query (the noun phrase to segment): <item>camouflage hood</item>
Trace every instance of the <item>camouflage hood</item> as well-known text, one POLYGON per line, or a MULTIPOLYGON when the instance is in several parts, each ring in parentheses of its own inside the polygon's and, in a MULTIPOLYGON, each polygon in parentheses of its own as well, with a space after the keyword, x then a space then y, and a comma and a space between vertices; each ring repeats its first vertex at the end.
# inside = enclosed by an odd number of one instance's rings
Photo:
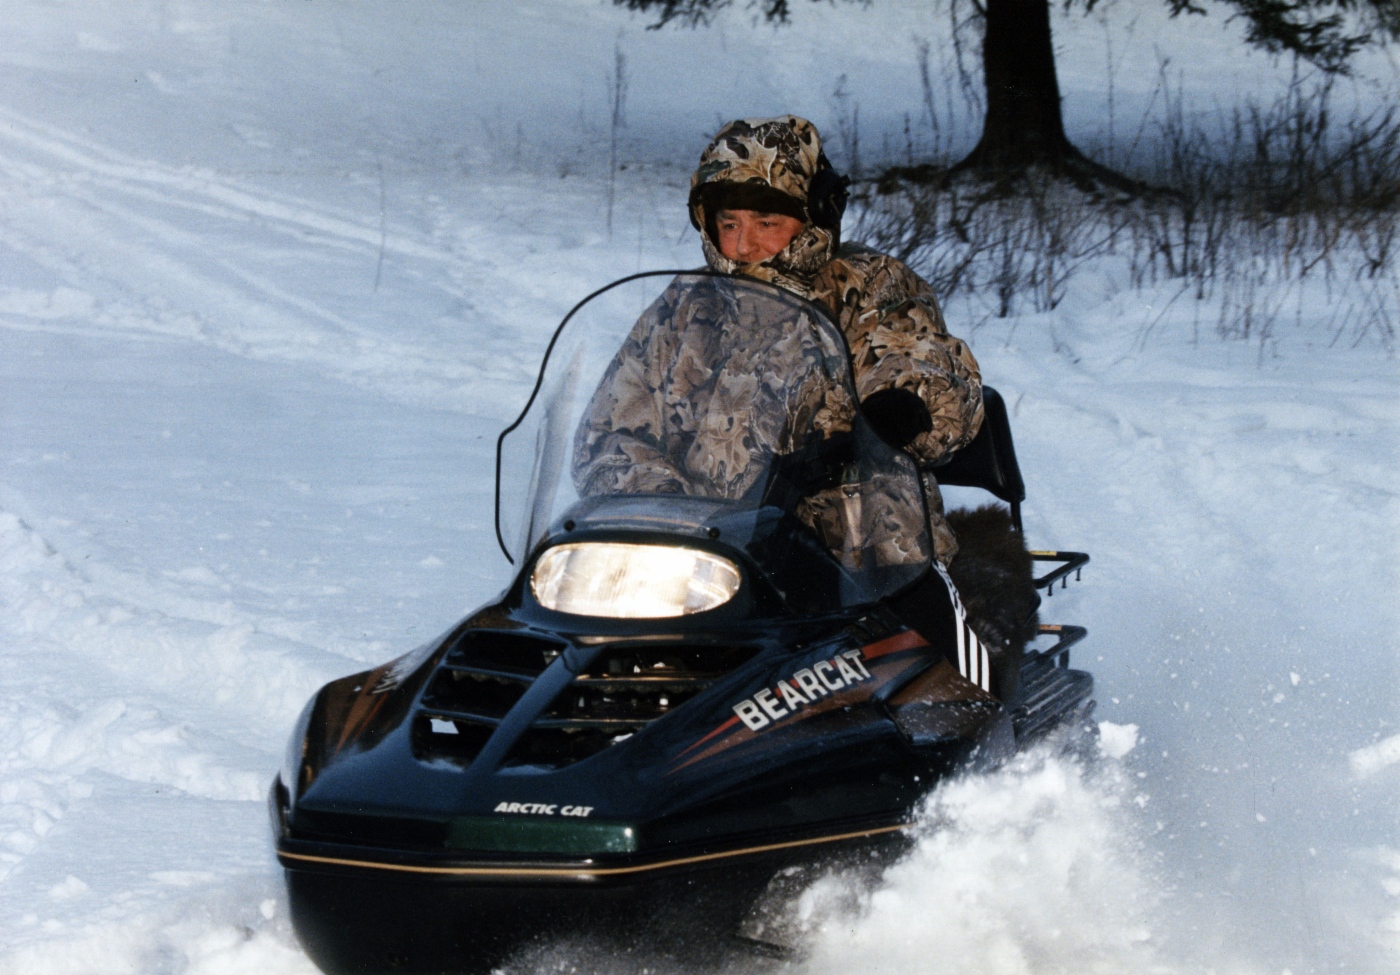
POLYGON ((690 209, 693 222, 700 231, 705 258, 710 269, 730 273, 738 273, 774 284, 809 298, 813 277, 836 255, 836 234, 813 223, 806 204, 822 153, 820 137, 812 122, 790 115, 767 119, 741 119, 726 124, 703 153, 691 181, 690 209), (712 235, 714 212, 728 189, 741 185, 747 194, 772 192, 773 212, 788 212, 804 220, 805 226, 782 252, 761 263, 744 265, 722 256, 712 235))

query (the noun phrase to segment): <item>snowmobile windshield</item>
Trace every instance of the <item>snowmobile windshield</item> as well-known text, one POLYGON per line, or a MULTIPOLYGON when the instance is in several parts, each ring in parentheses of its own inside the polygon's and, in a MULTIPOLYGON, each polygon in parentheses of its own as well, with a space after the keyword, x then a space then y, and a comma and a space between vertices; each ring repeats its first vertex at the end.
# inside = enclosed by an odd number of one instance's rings
POLYGON ((914 463, 876 438, 859 414, 847 346, 838 328, 820 307, 763 282, 709 273, 657 272, 623 279, 589 297, 564 319, 546 355, 532 399, 498 444, 497 529, 502 548, 513 563, 528 558, 542 542, 561 543, 583 527, 716 539, 738 549, 783 592, 791 590, 795 562, 812 561, 811 572, 833 580, 821 598, 844 604, 872 601, 916 579, 927 567, 931 552, 920 485, 914 463))

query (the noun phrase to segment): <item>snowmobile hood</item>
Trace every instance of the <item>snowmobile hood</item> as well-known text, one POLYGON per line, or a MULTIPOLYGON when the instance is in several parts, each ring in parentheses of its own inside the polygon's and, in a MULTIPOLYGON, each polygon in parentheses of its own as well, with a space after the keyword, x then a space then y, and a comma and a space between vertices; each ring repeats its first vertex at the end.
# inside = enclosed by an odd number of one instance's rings
POLYGON ((773 842, 814 842, 856 831, 896 827, 938 766, 950 768, 987 737, 1002 709, 989 696, 930 655, 926 640, 879 612, 814 620, 750 618, 704 630, 635 625, 630 633, 579 633, 550 626, 550 616, 518 594, 476 615, 415 664, 412 657, 328 685, 310 709, 301 750, 283 775, 281 823, 284 855, 352 844, 391 852, 390 861, 429 855, 439 863, 609 860, 622 864, 755 848, 773 842), (892 716, 898 694, 919 677, 947 707, 943 727, 916 750, 892 716))

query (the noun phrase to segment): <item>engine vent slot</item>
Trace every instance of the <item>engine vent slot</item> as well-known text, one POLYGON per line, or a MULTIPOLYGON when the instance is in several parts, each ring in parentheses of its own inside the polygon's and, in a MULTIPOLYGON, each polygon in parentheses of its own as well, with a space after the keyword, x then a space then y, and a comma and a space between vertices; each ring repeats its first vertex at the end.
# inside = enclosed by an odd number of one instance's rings
POLYGON ((496 722, 503 718, 525 693, 531 682, 495 672, 487 672, 445 665, 438 669, 422 699, 423 706, 427 709, 496 722))
POLYGON ((411 743, 414 756, 423 761, 445 761, 464 768, 474 760, 494 732, 496 724, 459 717, 448 717, 421 711, 415 718, 411 731, 411 743))
POLYGON ((745 646, 667 645, 623 644, 605 649, 579 679, 647 682, 671 680, 692 681, 701 680, 710 682, 736 669, 754 656, 760 648, 745 646))
POLYGON ((566 767, 601 752, 612 744, 630 737, 636 730, 629 727, 616 727, 609 729, 578 727, 544 727, 538 724, 531 728, 518 740, 504 764, 509 767, 533 766, 543 771, 551 771, 566 767))
POLYGON ((755 656, 761 648, 748 646, 654 645, 630 643, 606 648, 580 676, 564 689, 513 747, 504 764, 508 766, 531 766, 546 770, 560 769, 589 757, 643 729, 649 723, 670 713, 755 656))
POLYGON ((713 680, 655 680, 644 682, 624 680, 588 679, 579 677, 555 700, 546 713, 536 722, 536 726, 553 727, 604 727, 645 724, 665 715, 709 686, 713 680))
POLYGON ((504 718, 548 665, 565 650, 565 643, 516 632, 491 630, 469 630, 457 640, 433 675, 424 694, 410 734, 414 756, 425 761, 445 760, 464 767, 471 764, 504 718))
POLYGON ((458 641, 443 661, 453 667, 533 678, 539 676, 545 669, 566 647, 560 642, 511 631, 469 630, 458 641))

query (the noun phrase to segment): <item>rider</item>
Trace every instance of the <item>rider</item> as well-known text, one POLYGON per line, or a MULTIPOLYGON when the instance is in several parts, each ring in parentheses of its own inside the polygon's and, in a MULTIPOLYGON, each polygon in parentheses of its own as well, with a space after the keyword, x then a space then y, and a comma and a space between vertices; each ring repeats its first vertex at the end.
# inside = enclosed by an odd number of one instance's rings
MULTIPOLYGON (((823 152, 816 127, 802 118, 739 119, 725 125, 705 150, 693 178, 688 207, 710 269, 763 280, 825 307, 844 331, 851 353, 856 391, 865 418, 886 443, 909 453, 924 469, 972 440, 983 418, 979 369, 965 343, 949 334, 931 287, 900 261, 858 245, 840 246, 840 225, 848 180, 836 174, 823 152)), ((581 494, 684 490, 672 450, 657 449, 634 431, 670 423, 685 432, 682 450, 697 468, 732 475, 744 465, 734 462, 733 424, 711 405, 743 400, 754 375, 801 370, 804 350, 764 347, 716 363, 687 321, 664 321, 635 332, 623 349, 576 442, 575 471, 581 494), (657 416, 658 387, 665 387, 668 416, 657 416)), ((934 556, 946 567, 957 552, 934 477, 923 475, 934 556)), ((824 403, 813 410, 822 433, 849 420, 852 404, 824 403)))
MULTIPOLYGON (((840 244, 840 226, 848 181, 833 171, 812 123, 794 116, 730 121, 706 148, 692 179, 689 207, 710 270, 758 279, 825 308, 847 339, 860 415, 881 439, 918 462, 926 506, 896 477, 863 484, 805 482, 795 512, 848 567, 883 566, 924 565, 931 554, 942 568, 899 592, 888 605, 932 642, 962 630, 948 573, 966 578, 1000 571, 979 557, 954 560, 958 549, 931 466, 974 439, 983 418, 979 367, 965 343, 949 334, 932 288, 899 260, 860 245, 840 244), (865 490, 859 505, 842 502, 865 490)), ((828 469, 820 449, 851 437, 857 409, 842 385, 821 382, 820 329, 771 328, 793 318, 769 302, 770 321, 745 322, 731 310, 670 288, 635 324, 589 404, 575 438, 573 472, 580 495, 680 493, 739 500, 761 487, 766 458, 805 462, 812 447, 828 469)), ((1018 567, 1009 585, 997 577, 996 592, 1024 589, 1025 599, 1009 601, 1014 621, 995 632, 972 620, 978 632, 1003 634, 989 641, 996 691, 1005 702, 1014 698, 1024 642, 1020 618, 1039 602, 1027 572, 1018 567)), ((1018 539, 1018 560, 1030 564, 1018 539)))

